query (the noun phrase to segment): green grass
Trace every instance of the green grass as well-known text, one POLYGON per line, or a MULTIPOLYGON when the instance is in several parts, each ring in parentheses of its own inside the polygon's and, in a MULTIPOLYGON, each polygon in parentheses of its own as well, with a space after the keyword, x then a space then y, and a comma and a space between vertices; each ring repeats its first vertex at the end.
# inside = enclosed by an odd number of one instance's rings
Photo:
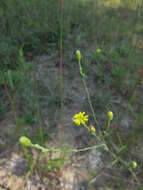
MULTIPOLYGON (((96 92, 94 102, 98 102, 98 106, 103 108, 105 103, 106 110, 108 106, 107 97, 118 94, 124 96, 126 100, 131 94, 138 77, 138 72, 141 67, 143 59, 142 52, 143 47, 142 30, 142 9, 134 2, 129 0, 127 1, 91 1, 75 1, 71 0, 69 1, 64 1, 63 12, 63 38, 64 64, 68 65, 70 54, 71 58, 77 48, 81 49, 84 53, 83 66, 87 73, 95 78, 96 86, 98 90, 103 86, 101 94, 104 94, 104 89, 110 89, 108 94, 96 98, 96 92), (97 48, 101 48, 101 55, 99 58, 96 53, 97 48), (91 71, 91 67, 93 67, 92 73, 91 71), (140 16, 138 13, 140 10, 140 16)), ((0 58, 1 60, 0 69, 5 75, 10 94, 15 98, 20 97, 24 101, 23 116, 27 121, 32 120, 33 98, 29 94, 34 90, 29 81, 28 76, 30 69, 26 66, 26 62, 23 57, 25 56, 25 59, 31 59, 34 55, 46 53, 50 54, 59 49, 59 30, 60 26, 59 9, 59 4, 51 0, 47 1, 42 0, 40 1, 20 1, 9 0, 1 2, 0 21, 2 27, 0 29, 0 58), (25 75, 22 74, 23 68, 25 75)), ((6 108, 7 103, 2 102, 1 111, 3 112, 6 108)), ((3 84, 1 83, 1 89, 3 89, 3 84)), ((19 105, 16 105, 17 109, 19 109, 19 105)), ((72 77, 72 71, 70 71, 71 75, 72 77)), ((68 69, 72 70, 72 67, 68 69)))

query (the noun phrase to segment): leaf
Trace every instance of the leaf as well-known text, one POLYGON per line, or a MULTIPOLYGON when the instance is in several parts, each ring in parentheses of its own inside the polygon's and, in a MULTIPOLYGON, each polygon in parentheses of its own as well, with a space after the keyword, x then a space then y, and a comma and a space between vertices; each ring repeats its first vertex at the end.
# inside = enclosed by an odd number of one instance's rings
POLYGON ((13 81, 12 72, 11 70, 8 70, 6 74, 6 78, 9 86, 10 86, 12 90, 14 89, 14 85, 13 81))

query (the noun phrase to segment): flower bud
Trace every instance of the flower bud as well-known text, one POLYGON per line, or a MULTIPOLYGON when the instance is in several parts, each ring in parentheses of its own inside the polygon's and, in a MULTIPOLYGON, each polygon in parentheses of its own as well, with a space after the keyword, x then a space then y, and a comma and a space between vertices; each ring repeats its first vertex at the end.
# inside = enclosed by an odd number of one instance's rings
POLYGON ((113 112, 112 111, 108 111, 107 115, 108 119, 108 121, 112 121, 113 117, 113 112))
POLYGON ((93 125, 90 125, 89 127, 91 134, 95 134, 96 131, 93 125))
POLYGON ((22 146, 27 147, 31 147, 32 145, 32 143, 30 139, 24 136, 20 137, 19 141, 22 146))
POLYGON ((132 169, 135 169, 137 167, 137 163, 135 161, 131 161, 130 165, 132 169))
POLYGON ((100 48, 96 48, 98 49, 96 50, 99 55, 101 53, 101 49, 100 48))
POLYGON ((76 52, 76 56, 78 63, 81 59, 81 55, 80 50, 77 50, 76 52))

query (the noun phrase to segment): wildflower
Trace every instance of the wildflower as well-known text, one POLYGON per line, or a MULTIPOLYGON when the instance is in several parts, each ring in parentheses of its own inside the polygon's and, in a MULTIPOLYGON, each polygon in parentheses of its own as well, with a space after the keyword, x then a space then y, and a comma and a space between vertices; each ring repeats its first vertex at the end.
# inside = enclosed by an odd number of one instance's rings
POLYGON ((132 169, 135 169, 137 167, 137 163, 135 161, 131 161, 130 165, 132 169))
POLYGON ((113 117, 113 112, 112 111, 108 111, 107 115, 108 119, 108 121, 112 121, 113 117))
POLYGON ((85 127, 85 125, 88 120, 88 115, 85 115, 85 112, 80 112, 76 114, 75 114, 73 118, 75 119, 73 120, 76 124, 80 126, 82 123, 85 127))
POLYGON ((77 50, 76 53, 76 57, 78 62, 80 62, 81 58, 81 55, 80 50, 77 50))
POLYGON ((21 137, 20 137, 19 141, 22 146, 27 147, 31 147, 33 145, 30 139, 24 136, 23 136, 21 137))
POLYGON ((98 49, 96 50, 99 55, 101 53, 101 49, 100 48, 96 48, 98 49))
POLYGON ((91 133, 91 134, 95 134, 96 131, 94 126, 92 124, 91 126, 90 124, 89 129, 91 133))

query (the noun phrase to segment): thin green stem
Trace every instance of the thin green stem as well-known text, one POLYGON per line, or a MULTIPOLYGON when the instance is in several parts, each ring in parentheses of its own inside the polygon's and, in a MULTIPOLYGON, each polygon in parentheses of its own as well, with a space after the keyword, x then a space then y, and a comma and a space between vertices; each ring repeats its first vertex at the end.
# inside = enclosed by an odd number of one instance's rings
POLYGON ((141 190, 142 190, 141 184, 140 183, 135 173, 132 169, 133 168, 129 168, 130 171, 132 175, 137 183, 138 189, 141 190))
POLYGON ((106 145, 102 143, 102 144, 94 146, 88 147, 81 149, 71 149, 67 148, 69 149, 61 148, 55 148, 53 147, 49 148, 45 148, 37 144, 33 145, 32 147, 40 150, 45 153, 46 152, 76 152, 74 153, 78 152, 82 152, 98 148, 103 147, 106 145))
POLYGON ((111 120, 108 120, 107 127, 107 131, 109 131, 111 123, 111 120))
POLYGON ((63 140, 64 130, 63 121, 64 117, 63 112, 63 0, 60 0, 60 137, 61 145, 63 144, 63 140))
POLYGON ((79 67, 79 68, 82 80, 83 85, 87 96, 89 105, 93 116, 94 120, 97 125, 98 127, 99 125, 95 115, 94 109, 92 104, 90 95, 86 84, 85 77, 86 77, 84 73, 83 72, 80 60, 78 61, 79 67))

